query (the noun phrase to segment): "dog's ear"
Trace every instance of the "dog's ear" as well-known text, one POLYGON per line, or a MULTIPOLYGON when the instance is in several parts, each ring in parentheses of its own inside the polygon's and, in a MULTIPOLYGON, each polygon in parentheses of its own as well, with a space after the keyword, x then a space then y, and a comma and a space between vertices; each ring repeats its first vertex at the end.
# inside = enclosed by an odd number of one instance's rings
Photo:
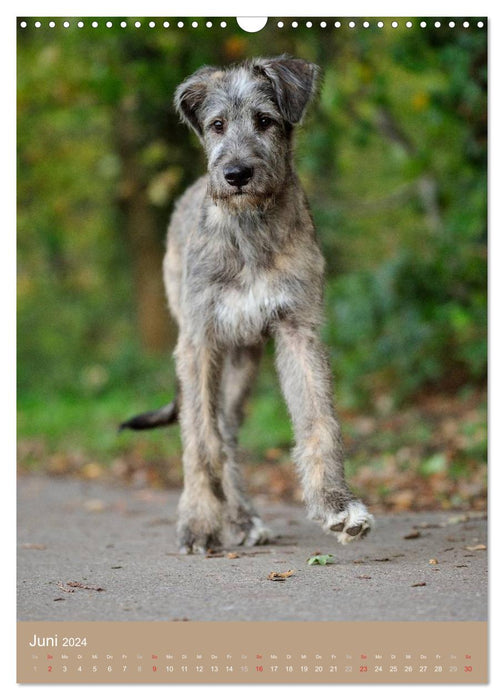
POLYGON ((279 56, 281 57, 260 60, 254 63, 254 70, 265 75, 273 85, 280 111, 285 120, 291 124, 300 122, 308 104, 316 90, 317 81, 320 71, 318 66, 302 59, 293 58, 288 56, 279 56))
POLYGON ((217 68, 210 66, 204 66, 187 78, 184 82, 180 84, 176 90, 174 99, 175 107, 181 119, 194 129, 198 136, 202 137, 202 129, 199 117, 200 108, 206 96, 210 77, 218 72, 217 68))

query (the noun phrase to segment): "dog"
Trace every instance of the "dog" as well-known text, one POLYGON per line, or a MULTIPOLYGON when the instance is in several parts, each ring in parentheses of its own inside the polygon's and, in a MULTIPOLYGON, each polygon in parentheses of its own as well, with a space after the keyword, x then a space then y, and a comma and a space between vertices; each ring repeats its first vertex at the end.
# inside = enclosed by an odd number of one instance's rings
POLYGON ((237 458, 237 435, 243 419, 243 411, 267 338, 274 338, 278 376, 293 424, 296 443, 294 453, 310 518, 320 521, 324 530, 335 534, 342 545, 364 537, 373 525, 373 518, 345 482, 341 433, 333 405, 332 382, 328 358, 318 335, 323 318, 324 262, 316 236, 309 206, 293 164, 293 135, 316 91, 319 68, 306 60, 285 56, 253 59, 228 68, 201 67, 176 89, 175 106, 182 120, 198 135, 207 156, 208 172, 185 191, 176 206, 169 225, 163 275, 171 312, 180 329, 175 354, 179 391, 176 400, 164 408, 127 420, 121 427, 143 429, 180 421, 183 445, 184 486, 178 509, 177 539, 181 553, 197 553, 221 547, 225 536, 242 545, 265 544, 271 536, 246 493, 237 458))

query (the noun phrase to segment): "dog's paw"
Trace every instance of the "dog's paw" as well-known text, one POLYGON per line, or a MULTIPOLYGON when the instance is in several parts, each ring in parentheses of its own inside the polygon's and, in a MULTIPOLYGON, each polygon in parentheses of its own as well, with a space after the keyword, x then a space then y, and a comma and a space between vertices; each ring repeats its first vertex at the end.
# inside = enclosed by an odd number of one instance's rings
POLYGON ((228 534, 226 538, 232 544, 236 546, 248 546, 263 545, 268 543, 272 540, 273 535, 270 529, 266 527, 261 519, 258 515, 248 513, 245 519, 241 513, 241 517, 228 518, 227 526, 228 534))
POLYGON ((265 526, 260 517, 256 516, 252 516, 251 525, 247 532, 245 532, 242 544, 246 546, 251 546, 268 544, 271 540, 273 535, 270 529, 265 526))
POLYGON ((346 505, 342 511, 327 513, 322 525, 326 532, 336 535, 340 543, 345 545, 351 542, 365 537, 374 526, 374 518, 368 511, 362 502, 355 500, 351 500, 346 505))
POLYGON ((184 525, 186 526, 179 527, 178 540, 179 553, 184 554, 204 554, 210 551, 218 551, 222 546, 220 531, 208 532, 204 532, 193 526, 184 525))

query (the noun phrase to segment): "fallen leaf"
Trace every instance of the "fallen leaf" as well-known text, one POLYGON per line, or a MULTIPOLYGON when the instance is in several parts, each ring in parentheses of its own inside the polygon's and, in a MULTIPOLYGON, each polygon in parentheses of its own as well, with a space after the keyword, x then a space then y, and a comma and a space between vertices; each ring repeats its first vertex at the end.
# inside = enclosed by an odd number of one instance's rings
POLYGON ((391 499, 394 506, 395 510, 400 511, 404 511, 410 509, 415 500, 415 491, 412 489, 404 489, 394 495, 391 499))
POLYGON ((477 544, 475 545, 469 545, 465 547, 466 550, 471 551, 482 551, 487 549, 487 546, 483 544, 477 544))
POLYGON ((332 563, 332 559, 334 559, 334 555, 330 554, 316 554, 307 560, 308 565, 320 565, 324 566, 328 564, 332 563))
POLYGON ((284 581, 289 577, 290 577, 294 574, 294 570, 289 570, 286 572, 281 573, 279 572, 272 572, 267 576, 268 580, 277 581, 284 581))
POLYGON ((97 586, 91 586, 78 582, 74 581, 70 581, 65 585, 75 588, 90 590, 92 590, 100 592, 105 591, 105 589, 101 587, 97 586))
POLYGON ((429 560, 429 564, 430 564, 434 565, 439 563, 437 558, 432 558, 429 560))
POLYGON ((362 575, 358 575, 357 578, 360 579, 371 579, 372 577, 368 575, 364 575, 364 574, 362 575))
POLYGON ((53 600, 54 602, 63 601, 66 599, 62 597, 57 597, 59 598, 54 598, 53 600))
POLYGON ((147 523, 148 528, 149 527, 153 527, 166 525, 170 525, 175 523, 175 520, 172 518, 160 517, 154 519, 147 523))
POLYGON ((103 472, 103 467, 96 463, 88 463, 82 467, 82 473, 84 477, 91 480, 99 478, 103 472))
POLYGON ((73 589, 67 588, 64 586, 62 582, 58 582, 57 585, 59 589, 67 593, 74 593, 74 591, 73 589))
POLYGON ((411 587, 423 587, 427 585, 426 582, 421 582, 417 583, 411 584, 411 587))
POLYGON ((228 559, 234 559, 239 558, 240 555, 236 552, 228 552, 226 556, 227 556, 228 559))
POLYGON ((284 454, 284 451, 279 448, 278 448, 272 447, 274 448, 270 448, 265 451, 265 456, 266 460, 271 461, 276 461, 280 459, 284 454))
POLYGON ((464 514, 462 515, 458 515, 450 517, 443 525, 444 526, 453 524, 457 524, 461 523, 468 522, 470 518, 468 514, 464 514))
POLYGON ((46 545, 42 544, 30 543, 26 543, 22 544, 22 549, 39 550, 44 550, 47 548, 46 545))
POLYGON ((407 539, 407 540, 411 539, 415 539, 420 537, 420 532, 417 530, 412 530, 411 532, 403 537, 403 539, 407 539))

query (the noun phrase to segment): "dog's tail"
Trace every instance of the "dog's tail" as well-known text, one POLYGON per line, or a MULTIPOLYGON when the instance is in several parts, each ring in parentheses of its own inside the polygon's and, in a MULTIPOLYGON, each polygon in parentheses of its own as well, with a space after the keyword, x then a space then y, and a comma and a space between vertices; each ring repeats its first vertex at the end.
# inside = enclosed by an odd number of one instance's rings
POLYGON ((126 429, 137 430, 146 430, 169 425, 177 422, 179 409, 178 400, 178 393, 173 401, 166 405, 156 410, 146 412, 135 416, 121 423, 119 427, 119 431, 126 429))

